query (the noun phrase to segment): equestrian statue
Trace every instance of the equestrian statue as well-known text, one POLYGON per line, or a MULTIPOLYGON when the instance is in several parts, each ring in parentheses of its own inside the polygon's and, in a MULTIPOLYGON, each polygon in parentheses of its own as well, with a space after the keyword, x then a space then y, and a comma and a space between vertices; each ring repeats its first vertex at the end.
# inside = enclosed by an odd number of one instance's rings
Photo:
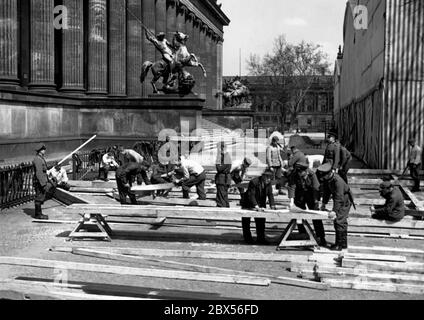
POLYGON ((149 61, 143 62, 142 71, 140 77, 140 82, 144 83, 146 77, 151 69, 153 77, 151 82, 154 94, 160 92, 156 86, 157 81, 162 78, 163 88, 160 90, 165 93, 176 93, 184 95, 191 93, 195 83, 194 77, 183 68, 188 67, 197 67, 201 68, 205 77, 207 76, 205 68, 198 60, 196 56, 188 51, 186 44, 189 38, 189 36, 181 32, 176 31, 171 44, 165 37, 165 33, 161 32, 155 36, 150 33, 146 28, 146 38, 162 53, 162 59, 153 63, 149 61))

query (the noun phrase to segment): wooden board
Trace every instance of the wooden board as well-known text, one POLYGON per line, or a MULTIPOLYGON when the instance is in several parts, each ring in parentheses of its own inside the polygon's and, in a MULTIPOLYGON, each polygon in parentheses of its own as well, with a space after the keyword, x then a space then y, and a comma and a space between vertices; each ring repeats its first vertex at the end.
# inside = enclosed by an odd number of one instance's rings
POLYGON ((349 289, 364 290, 386 292, 404 293, 413 294, 424 294, 424 286, 420 285, 416 285, 408 284, 409 285, 401 284, 392 284, 380 282, 368 282, 352 280, 327 279, 322 280, 329 285, 334 288, 340 288, 349 289))
POLYGON ((265 278, 245 276, 218 274, 206 274, 195 272, 162 270, 158 269, 132 268, 128 267, 92 264, 72 262, 59 261, 12 257, 0 257, 0 265, 9 265, 35 267, 41 268, 74 270, 81 271, 101 273, 105 273, 146 277, 163 278, 171 279, 214 282, 239 284, 250 285, 267 286, 270 284, 270 280, 265 278))
POLYGON ((159 184, 151 185, 133 186, 131 189, 131 191, 135 193, 142 192, 150 191, 165 190, 171 189, 175 187, 175 184, 171 183, 167 183, 169 184, 159 184))
POLYGON ((418 200, 416 196, 408 189, 402 186, 400 188, 402 192, 406 194, 409 198, 415 207, 416 209, 421 211, 424 210, 423 205, 422 207, 422 202, 418 200))
POLYGON ((89 202, 85 200, 72 194, 71 192, 66 191, 62 189, 57 188, 55 191, 54 196, 54 198, 67 205, 77 203, 81 204, 85 204, 89 202))
POLYGON ((420 273, 424 273, 424 263, 408 262, 404 263, 398 262, 388 262, 366 261, 353 260, 347 259, 342 259, 342 267, 351 268, 360 268, 376 270, 387 271, 396 271, 405 272, 420 273))

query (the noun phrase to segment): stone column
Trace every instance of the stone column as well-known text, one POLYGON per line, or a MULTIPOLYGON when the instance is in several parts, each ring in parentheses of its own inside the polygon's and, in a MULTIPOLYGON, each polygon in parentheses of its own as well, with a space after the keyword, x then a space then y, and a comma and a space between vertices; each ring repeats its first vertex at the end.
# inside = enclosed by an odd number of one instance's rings
MULTIPOLYGON (((210 76, 210 73, 208 61, 207 34, 206 36, 207 30, 207 26, 202 22, 200 22, 200 27, 199 31, 200 31, 199 45, 201 62, 205 68, 207 73, 207 78, 200 82, 200 94, 202 98, 206 99, 207 87, 207 83, 210 76)), ((206 102, 206 106, 208 106, 207 104, 206 102)))
POLYGON ((126 4, 126 0, 109 0, 109 96, 126 96, 126 12, 125 8, 126 4))
POLYGON ((211 51, 212 53, 212 39, 211 41, 212 33, 208 26, 206 29, 205 37, 206 53, 206 64, 205 68, 207 72, 208 75, 206 83, 206 106, 209 108, 215 107, 214 106, 211 98, 212 94, 213 80, 214 78, 212 66, 212 60, 213 62, 211 51))
POLYGON ((108 93, 108 56, 107 11, 107 0, 89 0, 89 19, 88 42, 88 94, 99 95, 104 95, 108 93))
POLYGON ((127 5, 128 11, 132 13, 127 15, 127 95, 131 97, 142 97, 142 86, 140 82, 140 75, 144 58, 142 48, 142 35, 144 31, 138 20, 142 21, 142 4, 140 0, 127 0, 127 5))
POLYGON ((217 78, 218 80, 217 73, 217 42, 218 36, 214 33, 213 33, 210 39, 211 43, 211 49, 210 53, 211 57, 211 70, 212 74, 211 83, 211 105, 214 109, 218 109, 219 108, 217 95, 218 87, 217 78))
POLYGON ((177 30, 177 17, 176 0, 167 0, 167 24, 166 29, 167 37, 168 41, 172 41, 174 34, 177 30))
POLYGON ((54 0, 31 0, 30 3, 31 36, 30 47, 31 53, 30 66, 30 82, 29 87, 31 90, 46 91, 52 91, 56 90, 54 78, 54 24, 53 26, 54 17, 53 13, 54 7, 54 0))
MULTIPOLYGON (((167 30, 166 31, 167 15, 167 11, 166 0, 156 0, 156 14, 155 12, 156 17, 155 21, 156 25, 155 27, 156 33, 163 32, 166 34, 167 30)), ((154 60, 158 60, 161 59, 161 54, 157 49, 155 55, 156 59, 154 60)))
MULTIPOLYGON (((156 35, 155 24, 155 13, 156 11, 155 0, 143 0, 143 18, 142 20, 144 24, 148 29, 152 35, 156 35)), ((145 32, 143 30, 143 61, 148 61, 155 62, 156 56, 156 49, 154 45, 150 42, 149 42, 145 36, 145 32)), ((144 83, 142 88, 143 96, 145 97, 153 93, 153 89, 150 83, 153 77, 150 72, 144 83)))
MULTIPOLYGON (((201 36, 200 29, 201 21, 197 17, 193 17, 193 36, 191 40, 192 49, 194 54, 195 54, 198 59, 200 63, 204 64, 203 58, 202 55, 200 36, 201 36)), ((198 94, 200 95, 201 93, 201 87, 202 83, 207 80, 204 77, 202 72, 198 69, 199 70, 192 72, 195 77, 196 83, 195 87, 193 91, 198 94)))
POLYGON ((83 8, 84 0, 64 0, 63 4, 68 10, 68 29, 63 29, 62 46, 63 44, 62 58, 63 62, 62 67, 62 74, 63 82, 61 91, 68 93, 73 93, 80 94, 85 91, 84 84, 84 12, 83 8))
POLYGON ((0 73, 0 85, 18 85, 19 81, 18 74, 18 23, 17 0, 2 0, 0 3, 0 73))
POLYGON ((177 12, 176 23, 177 31, 181 32, 186 33, 185 18, 186 12, 188 11, 186 6, 185 6, 181 4, 178 6, 177 7, 177 12))
MULTIPOLYGON (((218 92, 222 92, 223 80, 223 39, 219 37, 218 38, 216 48, 217 54, 217 58, 216 62, 217 68, 217 90, 218 92)), ((217 96, 217 109, 222 109, 223 107, 223 102, 222 95, 217 96)))

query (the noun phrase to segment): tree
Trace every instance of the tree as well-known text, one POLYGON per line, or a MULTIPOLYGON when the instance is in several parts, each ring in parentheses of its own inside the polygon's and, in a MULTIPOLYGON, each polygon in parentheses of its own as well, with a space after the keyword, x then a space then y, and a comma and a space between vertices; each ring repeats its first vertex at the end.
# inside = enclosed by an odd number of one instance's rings
POLYGON ((273 51, 267 54, 262 58, 255 54, 251 54, 247 62, 250 76, 264 76, 270 88, 270 96, 272 103, 280 106, 283 121, 285 122, 286 115, 290 115, 290 124, 294 125, 298 115, 301 111, 302 103, 314 80, 314 76, 330 75, 330 64, 328 61, 328 55, 321 50, 321 46, 303 41, 297 44, 288 43, 284 35, 280 35, 275 40, 273 51))

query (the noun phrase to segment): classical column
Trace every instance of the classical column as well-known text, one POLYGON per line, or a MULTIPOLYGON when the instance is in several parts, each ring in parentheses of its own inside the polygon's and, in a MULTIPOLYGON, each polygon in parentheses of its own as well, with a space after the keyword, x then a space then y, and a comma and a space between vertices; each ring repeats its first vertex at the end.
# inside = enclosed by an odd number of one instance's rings
POLYGON ((202 22, 200 22, 200 27, 199 29, 200 33, 199 44, 200 54, 200 58, 201 62, 205 68, 207 73, 207 78, 200 82, 200 94, 202 98, 206 99, 207 87, 207 83, 210 76, 210 70, 208 69, 209 65, 208 63, 208 59, 209 53, 208 55, 207 40, 207 26, 202 22))
POLYGON ((217 42, 218 36, 214 33, 213 32, 211 39, 211 70, 212 74, 211 85, 211 106, 215 109, 219 109, 217 94, 218 89, 218 85, 217 80, 218 82, 217 71, 217 42))
POLYGON ((16 85, 19 83, 18 74, 18 23, 17 0, 2 0, 0 3, 0 76, 0 85, 16 85))
POLYGON ((84 21, 83 17, 84 15, 83 6, 84 0, 64 0, 63 4, 68 10, 68 28, 62 30, 63 34, 62 43, 63 48, 62 55, 62 76, 63 82, 61 91, 68 93, 82 93, 85 91, 84 84, 84 21))
POLYGON ((125 8, 126 4, 126 0, 109 0, 109 96, 126 96, 126 12, 125 8))
POLYGON ((30 47, 31 52, 30 65, 30 82, 29 86, 31 90, 51 91, 55 90, 56 86, 54 80, 54 24, 53 26, 54 17, 53 13, 54 7, 54 0, 31 0, 30 3, 31 36, 30 47))
POLYGON ((186 12, 188 11, 186 6, 181 4, 177 6, 177 10, 176 25, 177 31, 181 32, 186 33, 185 18, 186 12))
MULTIPOLYGON (((156 35, 155 24, 155 13, 156 11, 155 0, 143 0, 143 21, 144 25, 148 28, 152 35, 156 35)), ((143 33, 143 60, 148 61, 155 62, 156 56, 156 49, 154 45, 146 39, 144 31, 143 33)), ((142 92, 145 97, 153 93, 153 89, 150 82, 153 77, 151 73, 150 73, 143 84, 142 92)))
MULTIPOLYGON (((155 21, 156 25, 155 27, 156 33, 163 32, 166 34, 167 30, 166 31, 167 15, 167 11, 166 0, 156 0, 156 17, 155 21)), ((161 54, 157 49, 155 55, 156 59, 154 60, 158 60, 161 58, 161 54)))
POLYGON ((211 99, 212 95, 213 80, 214 78, 212 66, 212 60, 213 62, 211 51, 212 53, 212 33, 211 28, 207 27, 205 35, 206 53, 206 64, 205 68, 208 74, 206 88, 206 106, 210 108, 214 107, 211 99))
POLYGON ((108 93, 108 61, 107 20, 107 0, 89 0, 89 19, 88 42, 88 94, 99 95, 104 95, 108 93))
MULTIPOLYGON (((193 53, 195 53, 200 63, 204 64, 204 61, 202 56, 201 43, 200 38, 201 34, 200 30, 201 20, 194 16, 193 21, 193 36, 191 40, 192 48, 193 53)), ((202 73, 199 68, 198 70, 193 72, 193 74, 196 78, 196 83, 195 87, 193 91, 198 94, 200 95, 201 93, 201 89, 202 83, 206 81, 202 73)))
POLYGON ((142 86, 140 82, 140 76, 142 65, 144 60, 142 46, 142 35, 144 31, 139 21, 138 20, 142 21, 142 2, 139 0, 127 0, 127 6, 128 10, 131 14, 127 13, 127 95, 133 97, 142 97, 142 86))
POLYGON ((167 0, 167 23, 166 28, 167 38, 170 42, 171 41, 174 35, 174 34, 177 30, 177 15, 176 0, 167 0))
MULTIPOLYGON (((222 92, 223 80, 223 40, 220 36, 219 38, 218 36, 216 48, 217 56, 216 64, 217 66, 217 90, 218 92, 222 92)), ((217 109, 222 109, 223 107, 222 95, 217 96, 217 109)))

